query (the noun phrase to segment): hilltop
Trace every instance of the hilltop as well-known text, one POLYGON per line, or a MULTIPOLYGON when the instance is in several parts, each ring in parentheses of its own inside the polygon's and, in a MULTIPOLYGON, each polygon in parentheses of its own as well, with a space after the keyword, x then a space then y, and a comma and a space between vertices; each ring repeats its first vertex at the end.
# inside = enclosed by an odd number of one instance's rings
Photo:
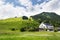
POLYGON ((39 23, 30 18, 26 19, 28 20, 22 19, 22 17, 18 17, 20 18, 12 18, 1 20, 0 21, 0 30, 10 30, 14 29, 19 30, 22 28, 26 28, 27 29, 29 27, 38 27, 39 25, 38 26, 39 23))
POLYGON ((55 20, 58 21, 59 20, 60 22, 60 15, 55 14, 57 13, 51 12, 42 12, 42 13, 32 16, 33 19, 40 19, 44 21, 45 20, 49 20, 47 19, 51 20, 55 20))
POLYGON ((55 14, 57 13, 51 12, 42 12, 42 13, 32 16, 31 17, 35 20, 41 23, 42 22, 46 22, 50 23, 55 26, 57 25, 58 25, 60 26, 60 15, 55 14), (56 24, 56 25, 55 25, 55 24, 56 24))

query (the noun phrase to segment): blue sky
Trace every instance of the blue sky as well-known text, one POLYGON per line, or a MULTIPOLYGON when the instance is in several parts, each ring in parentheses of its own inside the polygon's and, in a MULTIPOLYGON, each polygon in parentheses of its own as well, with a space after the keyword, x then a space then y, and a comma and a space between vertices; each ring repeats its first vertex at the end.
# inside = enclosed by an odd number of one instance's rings
POLYGON ((23 7, 27 7, 25 6, 20 4, 19 0, 5 0, 5 4, 4 2, 5 6, 7 3, 11 3, 9 4, 13 3, 14 7, 18 6, 23 7))
POLYGON ((50 1, 51 0, 31 0, 32 4, 33 5, 40 4, 44 2, 46 2, 46 3, 50 1))
POLYGON ((60 0, 0 0, 0 19, 3 19, 17 16, 20 17, 20 16, 24 16, 24 15, 29 17, 30 16, 38 14, 42 12, 54 12, 58 14, 59 16, 60 14, 59 15, 60 11, 60 0))
MULTIPOLYGON (((5 0, 5 3, 3 4, 11 3, 9 4, 13 3, 14 7, 18 6, 23 7, 27 7, 23 5, 18 1, 20 0, 5 0)), ((39 5, 44 2, 46 2, 46 3, 50 1, 51 0, 29 0, 31 1, 33 6, 37 4, 39 4, 39 5)))

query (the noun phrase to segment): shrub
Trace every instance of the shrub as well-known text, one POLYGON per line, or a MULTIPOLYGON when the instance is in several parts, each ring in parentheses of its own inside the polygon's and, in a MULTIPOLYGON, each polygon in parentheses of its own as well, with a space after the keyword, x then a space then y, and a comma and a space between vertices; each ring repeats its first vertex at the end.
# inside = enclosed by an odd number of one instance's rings
POLYGON ((25 21, 21 22, 23 23, 21 27, 20 28, 21 33, 23 30, 23 32, 26 31, 38 31, 39 29, 38 30, 39 23, 35 21, 33 21, 27 20, 29 21, 25 21))
POLYGON ((10 30, 14 31, 17 29, 13 28, 10 30))
POLYGON ((21 33, 22 32, 26 31, 25 28, 26 27, 21 27, 23 28, 20 28, 21 33))
POLYGON ((28 27, 24 27, 20 28, 20 31, 23 32, 27 31, 32 32, 39 31, 39 28, 32 27, 26 26, 28 27))
POLYGON ((29 17, 23 16, 22 19, 27 20, 28 18, 29 17))
POLYGON ((57 30, 54 30, 54 32, 57 32, 57 30))

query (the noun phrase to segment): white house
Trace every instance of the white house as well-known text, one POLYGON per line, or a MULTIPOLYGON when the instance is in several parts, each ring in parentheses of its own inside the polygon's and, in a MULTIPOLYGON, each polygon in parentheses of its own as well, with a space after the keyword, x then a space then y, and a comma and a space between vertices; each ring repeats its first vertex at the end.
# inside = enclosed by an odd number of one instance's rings
POLYGON ((46 29, 50 31, 52 31, 54 28, 54 26, 48 23, 46 23, 42 22, 39 26, 39 30, 43 30, 46 29))

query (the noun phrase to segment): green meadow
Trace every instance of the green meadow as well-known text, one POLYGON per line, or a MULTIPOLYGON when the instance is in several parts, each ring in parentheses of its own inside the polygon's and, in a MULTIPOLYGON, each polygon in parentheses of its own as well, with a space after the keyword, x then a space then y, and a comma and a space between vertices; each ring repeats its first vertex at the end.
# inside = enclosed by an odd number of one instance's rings
POLYGON ((39 25, 39 23, 35 21, 34 22, 31 18, 27 20, 23 20, 22 18, 7 18, 9 19, 0 20, 0 30, 11 30, 13 28, 18 30, 23 27, 38 27, 39 25))
POLYGON ((16 32, 18 31, 13 32, 11 31, 9 32, 10 31, 6 32, 0 33, 0 40, 60 40, 60 33, 58 32, 54 33, 56 32, 18 32, 20 31, 16 32))
MULTIPOLYGON (((8 18, 10 19, 0 20, 0 40, 60 40, 60 33, 58 32, 47 32, 43 31, 35 32, 27 32, 29 31, 22 32, 19 30, 23 27, 29 27, 30 25, 31 29, 33 27, 38 27, 39 25, 39 23, 31 19, 25 20, 24 20, 21 18, 8 18), (12 29, 13 29, 13 30, 12 31, 12 29)), ((28 30, 30 29, 25 29, 28 30)))

